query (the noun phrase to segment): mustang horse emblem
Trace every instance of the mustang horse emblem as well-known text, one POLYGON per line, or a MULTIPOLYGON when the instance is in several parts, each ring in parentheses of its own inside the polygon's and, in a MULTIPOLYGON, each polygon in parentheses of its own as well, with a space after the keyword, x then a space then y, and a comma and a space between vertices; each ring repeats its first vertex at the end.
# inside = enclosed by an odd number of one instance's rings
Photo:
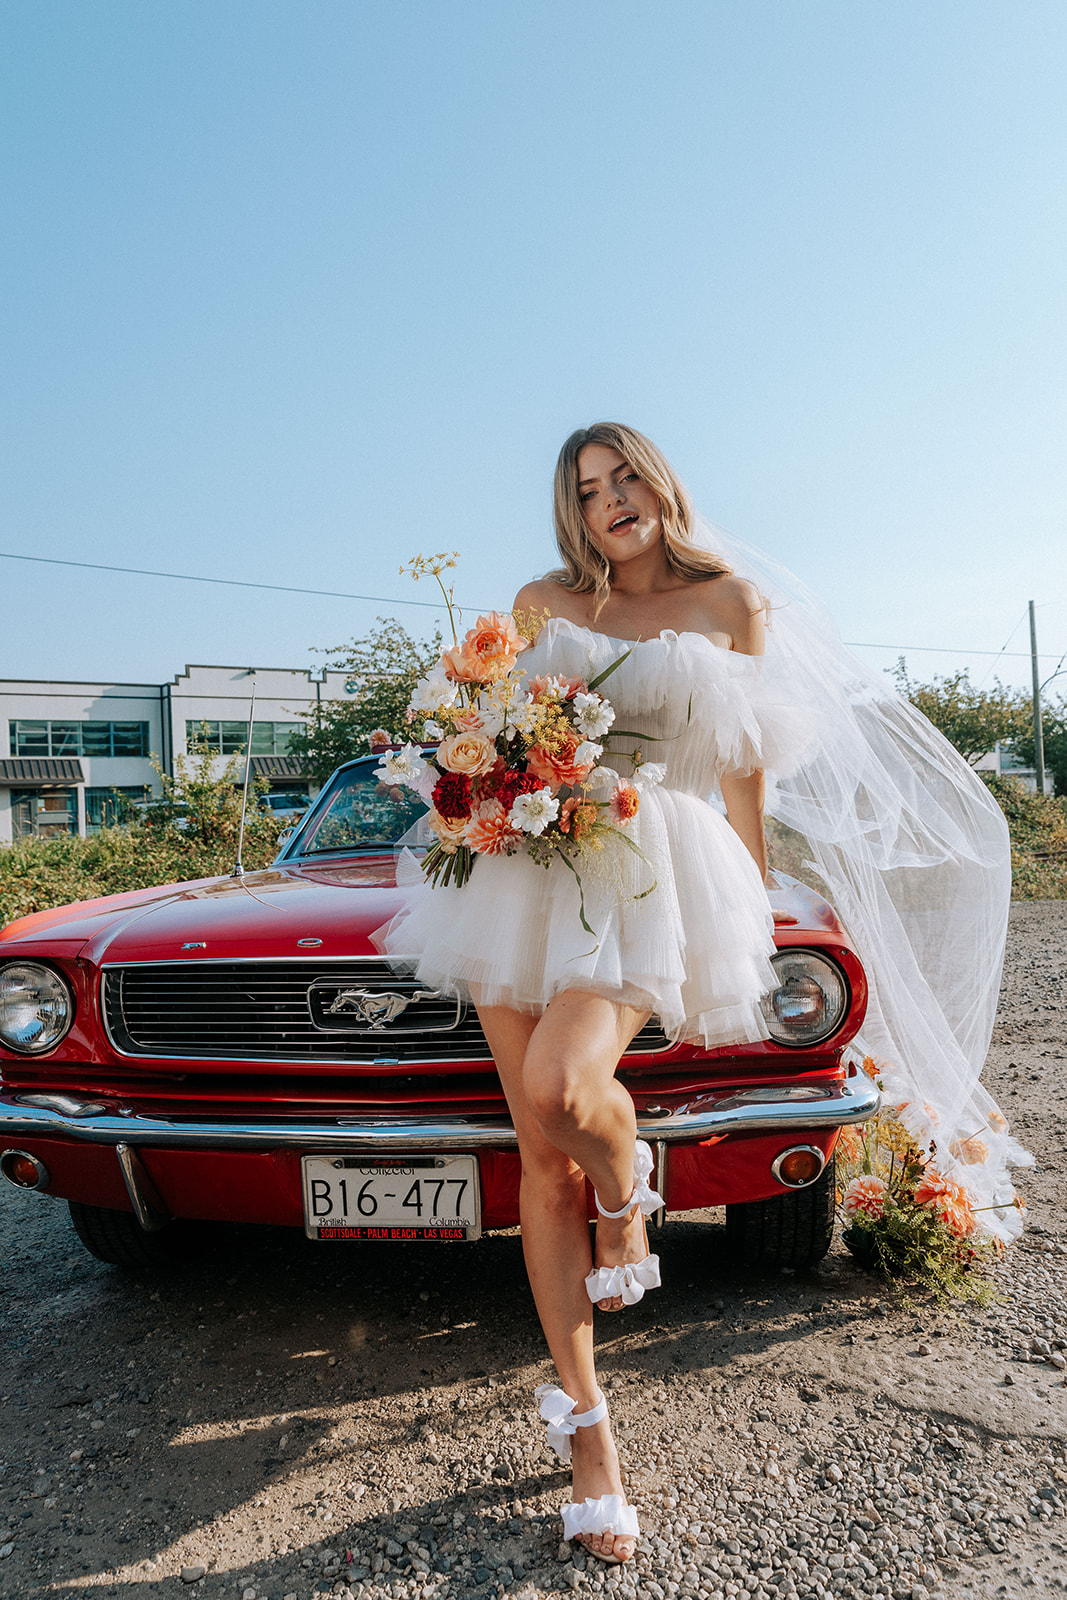
POLYGON ((365 989, 352 988, 338 991, 332 1002, 324 1011, 325 1015, 353 1015, 369 1025, 370 1031, 383 1031, 386 1025, 394 1020, 412 1003, 425 999, 440 999, 441 991, 420 991, 407 995, 391 992, 377 992, 365 989))

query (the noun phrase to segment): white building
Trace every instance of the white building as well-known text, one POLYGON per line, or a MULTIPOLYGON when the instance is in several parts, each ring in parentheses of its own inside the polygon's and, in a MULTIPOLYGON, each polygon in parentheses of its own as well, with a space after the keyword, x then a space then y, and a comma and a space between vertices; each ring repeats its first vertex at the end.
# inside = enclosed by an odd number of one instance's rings
POLYGON ((272 791, 295 795, 294 804, 303 803, 316 789, 287 750, 290 733, 304 725, 300 714, 321 699, 340 699, 346 692, 346 673, 291 669, 193 665, 166 684, 95 683, 0 680, 0 844, 22 837, 70 832, 91 833, 116 815, 115 790, 133 800, 162 791, 153 759, 170 775, 176 759, 204 729, 218 752, 217 767, 245 746, 252 689, 256 692, 252 742, 252 775, 268 779, 272 791))
MULTIPOLYGON (((1020 762, 1007 745, 998 742, 992 751, 984 755, 975 764, 975 771, 989 771, 1013 777, 1020 781, 1024 787, 1036 794, 1036 769, 1032 766, 1027 766, 1020 762)), ((1051 778, 1046 774, 1046 790, 1051 793, 1051 778)))

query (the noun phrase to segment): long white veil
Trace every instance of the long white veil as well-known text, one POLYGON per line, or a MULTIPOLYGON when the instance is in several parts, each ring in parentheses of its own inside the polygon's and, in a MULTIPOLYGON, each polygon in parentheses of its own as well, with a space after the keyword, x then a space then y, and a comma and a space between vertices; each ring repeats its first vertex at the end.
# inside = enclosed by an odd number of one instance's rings
POLYGON ((846 925, 866 968, 872 999, 858 1044, 877 1061, 889 1101, 905 1105, 900 1118, 920 1142, 934 1141, 937 1169, 965 1186, 983 1229, 1009 1241, 1022 1229, 1007 1168, 1032 1163, 979 1079, 988 1049, 997 1003, 1010 897, 1010 850, 1006 822, 994 798, 949 742, 886 682, 847 651, 826 609, 788 569, 736 537, 698 520, 693 534, 698 543, 727 557, 737 573, 755 583, 771 604, 761 690, 768 783, 767 813, 804 837, 808 867, 846 925))

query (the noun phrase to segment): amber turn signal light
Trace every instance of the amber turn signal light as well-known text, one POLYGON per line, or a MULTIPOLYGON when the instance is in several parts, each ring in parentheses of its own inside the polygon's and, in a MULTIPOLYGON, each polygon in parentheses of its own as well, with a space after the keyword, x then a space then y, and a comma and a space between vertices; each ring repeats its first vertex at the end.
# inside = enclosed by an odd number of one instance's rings
POLYGON ((797 1188, 809 1185, 819 1177, 825 1165, 825 1156, 821 1149, 814 1146, 804 1145, 790 1148, 778 1155, 772 1163, 772 1175, 786 1187, 797 1188))
POLYGON ((19 1188, 45 1190, 49 1182, 49 1175, 45 1165, 34 1156, 25 1151, 9 1149, 0 1154, 0 1173, 19 1188))

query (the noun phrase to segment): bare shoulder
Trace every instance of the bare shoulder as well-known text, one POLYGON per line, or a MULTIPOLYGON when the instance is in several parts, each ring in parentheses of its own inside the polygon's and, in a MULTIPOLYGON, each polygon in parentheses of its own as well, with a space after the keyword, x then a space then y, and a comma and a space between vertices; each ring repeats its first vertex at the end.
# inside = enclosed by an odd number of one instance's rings
POLYGON ((551 578, 540 578, 525 584, 516 595, 512 608, 513 612, 525 614, 527 618, 536 619, 537 627, 548 617, 568 617, 573 621, 574 596, 551 578))
POLYGON ((548 608, 553 611, 556 603, 566 593, 558 583, 548 577, 533 580, 522 586, 515 597, 514 608, 526 610, 548 608))
POLYGON ((710 634, 721 633, 729 636, 731 648, 738 652, 757 655, 763 653, 764 639, 765 602, 760 590, 748 580, 732 574, 726 574, 695 586, 695 599, 702 615, 705 631, 710 634))

